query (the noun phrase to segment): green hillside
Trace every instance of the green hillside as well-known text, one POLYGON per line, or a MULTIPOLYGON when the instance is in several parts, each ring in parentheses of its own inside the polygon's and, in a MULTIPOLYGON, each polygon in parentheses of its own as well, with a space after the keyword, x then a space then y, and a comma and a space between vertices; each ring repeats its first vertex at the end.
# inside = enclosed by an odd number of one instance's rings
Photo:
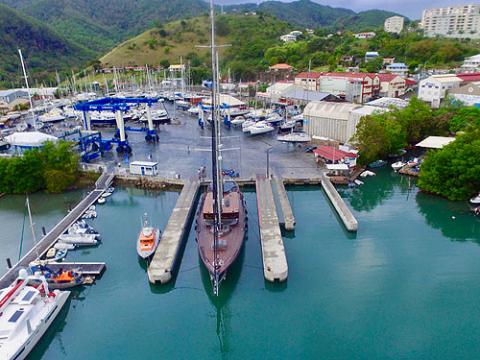
POLYGON ((0 58, 0 87, 18 86, 22 81, 20 64, 17 49, 21 48, 33 80, 48 80, 53 81, 55 70, 66 71, 73 67, 81 65, 95 54, 72 44, 44 25, 3 5, 0 5, 0 58))
MULTIPOLYGON (((194 68, 207 70, 209 64, 209 50, 196 48, 195 45, 209 45, 209 19, 206 15, 191 19, 173 22, 150 30, 121 44, 100 59, 103 66, 131 66, 148 64, 152 66, 165 65, 173 63, 179 63, 181 57, 184 63, 189 62, 194 68)), ((263 15, 241 15, 226 14, 217 17, 217 43, 222 44, 228 44, 232 45, 221 52, 221 62, 224 68, 229 67, 237 78, 251 77, 256 69, 265 68, 266 64, 263 59, 265 50, 272 46, 280 44, 279 36, 291 30, 291 26, 271 16, 263 15)))
POLYGON ((280 19, 288 22, 292 24, 304 27, 310 27, 315 28, 321 26, 330 26, 335 23, 338 19, 355 15, 355 13, 351 10, 340 8, 334 8, 329 6, 325 6, 308 0, 300 0, 286 3, 276 1, 269 1, 263 2, 256 6, 255 10, 270 14, 280 19))
POLYGON ((336 28, 357 31, 374 30, 383 27, 385 20, 388 18, 398 14, 393 13, 388 11, 380 10, 368 10, 346 17, 336 20, 334 26, 336 28))
POLYGON ((0 0, 10 6, 31 16, 48 25, 69 40, 100 53, 106 51, 120 42, 149 28, 158 22, 166 22, 178 19, 201 14, 207 10, 207 4, 201 0, 107 0, 0 0))

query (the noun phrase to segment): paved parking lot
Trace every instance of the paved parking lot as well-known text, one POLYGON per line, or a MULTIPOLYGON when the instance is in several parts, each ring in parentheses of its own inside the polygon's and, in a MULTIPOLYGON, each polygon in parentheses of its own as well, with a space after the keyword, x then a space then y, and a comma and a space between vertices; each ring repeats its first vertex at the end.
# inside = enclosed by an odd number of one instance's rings
MULTIPOLYGON (((210 143, 211 129, 207 126, 203 130, 198 126, 197 118, 181 111, 176 111, 177 120, 168 125, 160 125, 159 131, 160 140, 158 144, 147 144, 144 139, 145 134, 141 132, 128 132, 128 140, 134 152, 128 157, 118 156, 114 150, 102 159, 98 159, 97 162, 114 162, 128 168, 128 161, 137 160, 151 160, 159 162, 159 174, 166 177, 173 177, 178 173, 182 178, 195 176, 201 166, 207 167, 207 174, 211 173, 211 147, 210 143)), ((269 161, 271 170, 282 176, 303 178, 313 176, 318 176, 320 172, 311 153, 305 153, 303 146, 281 143, 276 140, 277 132, 262 135, 250 136, 243 133, 240 128, 234 128, 228 129, 222 125, 222 142, 223 168, 233 169, 238 172, 241 178, 249 178, 261 173, 266 173, 267 163, 267 150, 269 149, 269 161)), ((102 130, 103 137, 109 138, 114 134, 114 129, 102 130)), ((172 116, 171 106, 167 104, 167 109, 172 116)), ((141 126, 134 124, 128 124, 128 126, 141 126)))

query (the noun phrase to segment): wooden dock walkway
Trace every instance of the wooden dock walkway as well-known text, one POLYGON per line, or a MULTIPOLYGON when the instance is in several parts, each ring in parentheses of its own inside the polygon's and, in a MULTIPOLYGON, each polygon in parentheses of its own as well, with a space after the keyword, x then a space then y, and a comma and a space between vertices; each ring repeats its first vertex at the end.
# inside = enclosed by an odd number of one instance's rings
POLYGON ((276 202, 277 215, 279 219, 279 223, 282 224, 287 231, 291 231, 295 229, 295 218, 287 194, 284 183, 282 178, 275 175, 272 177, 273 187, 273 191, 276 202))
POLYGON ((345 226, 348 231, 355 232, 358 230, 358 222, 354 216, 351 211, 340 196, 330 180, 327 176, 323 176, 321 182, 323 188, 345 226))
POLYGON ((28 267, 29 264, 45 254, 48 250, 69 227, 81 217, 90 206, 94 204, 110 185, 113 179, 113 175, 103 172, 97 181, 95 190, 91 191, 86 197, 59 222, 28 252, 10 269, 0 278, 0 289, 9 286, 17 277, 20 269, 28 267))
POLYGON ((261 244, 264 272, 264 278, 271 282, 280 281, 286 281, 288 274, 288 266, 282 237, 280 229, 272 190, 271 181, 262 175, 257 175, 256 182, 256 190, 261 244))
POLYGON ((200 181, 195 180, 186 181, 166 226, 162 234, 158 247, 148 268, 148 278, 151 283, 159 282, 164 284, 170 281, 172 277, 172 273, 175 266, 180 251, 183 238, 185 237, 189 230, 189 221, 194 211, 194 207, 200 187, 200 181))

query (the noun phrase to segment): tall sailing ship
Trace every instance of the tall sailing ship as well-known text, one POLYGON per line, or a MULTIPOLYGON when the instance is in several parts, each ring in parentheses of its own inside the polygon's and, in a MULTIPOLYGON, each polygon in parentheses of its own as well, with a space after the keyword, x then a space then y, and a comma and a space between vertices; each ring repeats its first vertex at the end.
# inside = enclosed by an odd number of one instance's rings
POLYGON ((246 225, 247 218, 244 197, 238 185, 233 181, 223 181, 221 169, 221 162, 222 158, 220 151, 221 136, 219 106, 219 98, 218 53, 215 44, 215 18, 213 0, 210 1, 211 31, 212 82, 212 184, 208 187, 206 192, 202 195, 196 221, 196 237, 198 244, 198 250, 200 258, 210 274, 214 294, 218 295, 220 282, 225 279, 228 270, 238 257, 241 251, 245 237, 246 225))

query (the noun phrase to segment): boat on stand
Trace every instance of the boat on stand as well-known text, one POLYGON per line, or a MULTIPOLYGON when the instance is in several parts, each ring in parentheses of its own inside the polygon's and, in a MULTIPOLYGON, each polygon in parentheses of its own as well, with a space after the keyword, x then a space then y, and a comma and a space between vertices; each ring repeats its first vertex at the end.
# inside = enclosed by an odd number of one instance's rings
POLYGON ((210 0, 211 36, 212 78, 212 124, 211 128, 212 134, 211 138, 212 152, 212 183, 201 197, 196 219, 196 237, 200 259, 210 275, 214 295, 218 296, 220 284, 225 278, 229 269, 239 256, 244 242, 247 220, 244 197, 238 185, 233 181, 223 181, 220 149, 221 145, 221 127, 219 101, 218 49, 215 45, 215 21, 213 0, 210 0))

